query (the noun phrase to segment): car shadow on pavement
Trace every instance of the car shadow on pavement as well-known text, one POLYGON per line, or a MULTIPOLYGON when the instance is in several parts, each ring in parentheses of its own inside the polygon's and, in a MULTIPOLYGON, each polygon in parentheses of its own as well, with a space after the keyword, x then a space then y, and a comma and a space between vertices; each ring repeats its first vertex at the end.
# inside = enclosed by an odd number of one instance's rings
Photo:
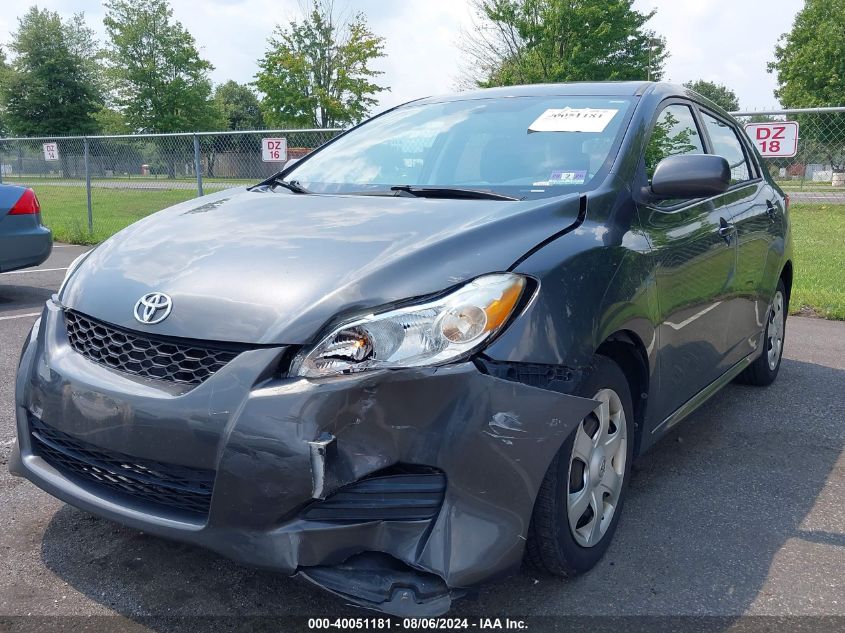
MULTIPOLYGON (((806 578, 776 562, 786 553, 823 545, 843 546, 843 535, 825 525, 825 512, 839 512, 827 507, 825 486, 843 451, 842 394, 844 371, 785 358, 778 381, 769 389, 730 385, 636 463, 628 498, 613 544, 600 564, 590 573, 567 582, 524 571, 509 579, 483 588, 476 597, 457 602, 449 615, 475 617, 591 615, 713 615, 731 618, 749 612, 779 614, 790 613, 790 592, 816 592, 825 585, 809 564, 806 578)), ((41 556, 48 568, 80 592, 113 611, 162 631, 197 630, 196 621, 177 619, 192 616, 366 616, 315 590, 274 573, 244 568, 201 549, 160 539, 116 525, 65 505, 53 516, 42 539, 41 556), (166 616, 158 626, 148 617, 166 616)))
POLYGON ((56 292, 52 289, 33 286, 7 284, 0 274, 0 317, 6 312, 14 310, 23 310, 40 311, 43 307, 46 301, 56 292))

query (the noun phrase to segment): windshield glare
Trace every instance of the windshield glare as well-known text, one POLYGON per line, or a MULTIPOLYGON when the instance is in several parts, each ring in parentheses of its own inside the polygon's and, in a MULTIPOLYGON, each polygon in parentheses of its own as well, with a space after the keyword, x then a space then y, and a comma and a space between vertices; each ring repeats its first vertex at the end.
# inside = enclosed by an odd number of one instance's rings
POLYGON ((366 193, 391 195, 390 186, 405 185, 438 188, 460 188, 495 192, 519 198, 538 198, 586 189, 599 171, 609 162, 609 154, 619 134, 630 100, 604 97, 549 97, 545 96, 471 100, 405 106, 371 120, 295 166, 285 177, 316 193, 366 193))

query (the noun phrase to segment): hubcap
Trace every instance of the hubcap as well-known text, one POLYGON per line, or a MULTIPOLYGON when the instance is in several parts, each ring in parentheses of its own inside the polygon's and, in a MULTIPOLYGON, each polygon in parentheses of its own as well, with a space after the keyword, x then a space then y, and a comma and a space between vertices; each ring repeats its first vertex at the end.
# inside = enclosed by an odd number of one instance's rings
POLYGON ((777 366, 780 359, 783 344, 785 319, 784 308, 784 302, 782 293, 778 290, 775 295, 770 312, 769 321, 767 331, 767 356, 769 368, 773 371, 777 366))
POLYGON ((618 394, 610 389, 602 389, 593 398, 601 403, 597 410, 585 417, 577 428, 569 466, 567 512, 570 529, 577 543, 584 547, 591 547, 599 543, 609 527, 619 501, 625 470, 627 455, 627 429, 624 410, 618 394))

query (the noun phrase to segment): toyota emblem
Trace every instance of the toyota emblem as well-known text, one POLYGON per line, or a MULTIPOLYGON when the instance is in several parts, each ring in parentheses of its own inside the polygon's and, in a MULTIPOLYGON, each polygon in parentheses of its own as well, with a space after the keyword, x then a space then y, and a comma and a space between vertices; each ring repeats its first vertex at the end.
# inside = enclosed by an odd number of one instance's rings
POLYGON ((158 292, 145 294, 135 305, 134 312, 135 319, 140 323, 150 325, 159 323, 168 317, 172 310, 172 300, 168 295, 158 292))

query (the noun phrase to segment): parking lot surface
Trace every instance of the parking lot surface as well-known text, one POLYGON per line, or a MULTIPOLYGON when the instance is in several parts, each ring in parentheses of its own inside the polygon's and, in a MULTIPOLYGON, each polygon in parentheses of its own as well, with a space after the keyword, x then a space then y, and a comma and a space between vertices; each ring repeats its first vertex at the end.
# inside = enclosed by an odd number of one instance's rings
MULTIPOLYGON (((845 616, 845 323, 793 317, 788 320, 785 356, 778 381, 769 389, 730 385, 695 414, 672 435, 636 462, 629 494, 613 545, 597 569, 575 580, 565 581, 523 573, 482 589, 477 597, 456 603, 452 616, 605 615, 706 615, 845 616)), ((41 268, 0 276, 0 583, 0 615, 113 615, 116 629, 195 630, 189 620, 150 620, 188 616, 359 616, 363 614, 304 584, 269 572, 246 568, 195 547, 167 541, 102 520, 55 500, 24 480, 10 477, 6 465, 14 438, 13 385, 20 347, 44 301, 59 287, 67 265, 85 248, 61 245, 41 268)))

